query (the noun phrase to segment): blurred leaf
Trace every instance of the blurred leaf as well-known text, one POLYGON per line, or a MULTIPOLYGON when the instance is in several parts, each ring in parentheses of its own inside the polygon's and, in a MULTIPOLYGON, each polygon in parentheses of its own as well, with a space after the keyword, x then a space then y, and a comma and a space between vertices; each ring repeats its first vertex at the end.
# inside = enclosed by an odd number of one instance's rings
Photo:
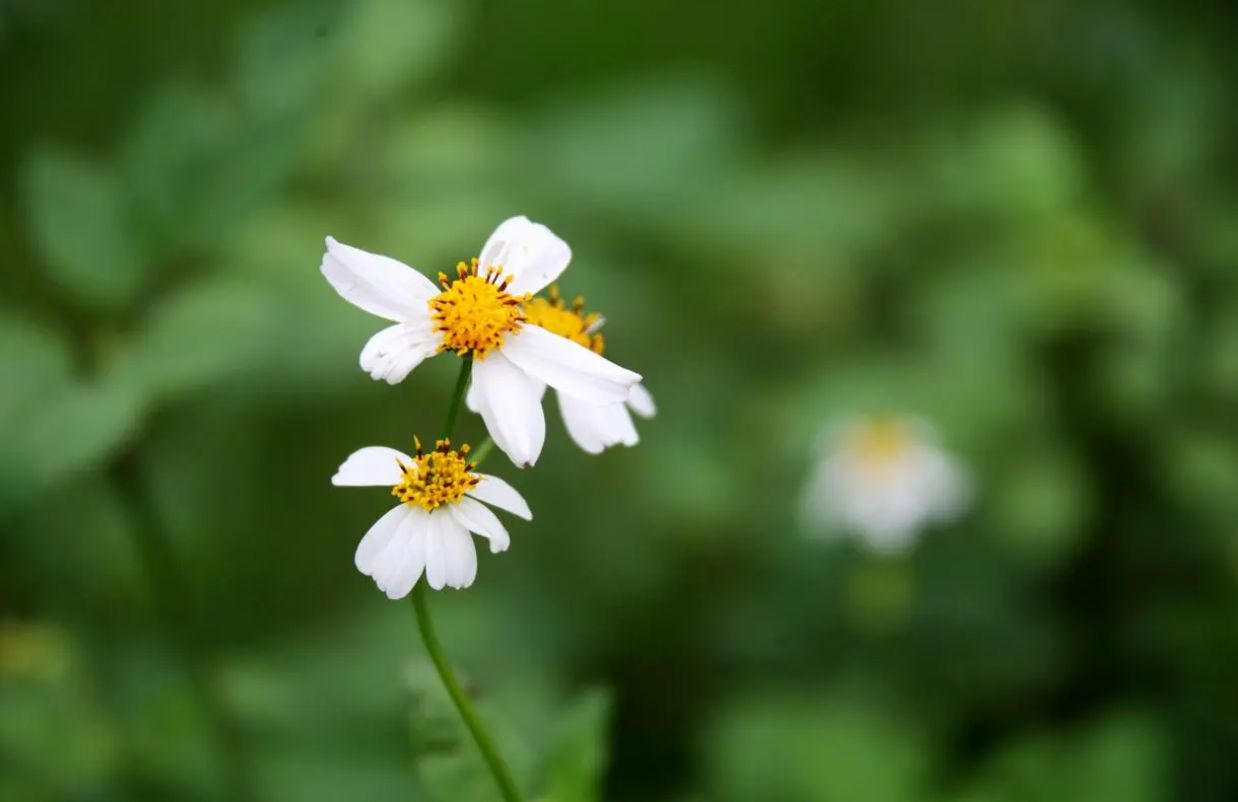
POLYGON ((448 52, 456 7, 440 0, 363 0, 351 4, 349 17, 343 23, 339 38, 341 64, 336 76, 343 89, 351 96, 382 96, 392 94, 414 83, 439 64, 448 52))
POLYGON ((106 379, 68 385, 38 406, 25 410, 4 434, 5 448, 0 451, 0 518, 5 517, 57 483, 99 464, 123 445, 140 423, 146 401, 139 388, 126 382, 106 379))
POLYGON ((579 697, 561 713, 541 760, 545 776, 540 799, 550 802, 595 802, 601 798, 601 781, 608 754, 607 736, 610 705, 609 695, 604 691, 596 691, 579 697))
POLYGON ((198 283, 169 298, 154 310, 117 367, 117 372, 126 380, 144 388, 151 396, 165 398, 181 395, 252 368, 275 356, 272 339, 285 329, 282 311, 274 294, 253 283, 234 278, 216 278, 198 283))
POLYGON ((0 431, 6 432, 23 425, 21 420, 16 417, 26 409, 44 399, 71 380, 72 366, 69 350, 52 332, 16 316, 0 311, 0 387, 6 388, 0 395, 0 431))
POLYGON ((44 148, 28 153, 22 167, 22 188, 31 238, 39 252, 41 263, 53 280, 79 302, 111 310, 119 309, 132 300, 141 288, 147 266, 143 255, 131 235, 125 207, 125 197, 114 177, 105 168, 66 153, 44 148))
POLYGON ((822 698, 765 694, 745 697, 730 703, 717 721, 708 742, 706 756, 708 798, 722 802, 794 802, 798 800, 819 800, 823 802, 846 802, 859 799, 868 802, 909 802, 923 798, 922 774, 927 756, 922 750, 915 735, 872 708, 860 706, 857 702, 835 703, 822 698))
POLYGON ((118 774, 123 757, 120 732, 108 721, 91 691, 90 673, 73 644, 58 630, 33 622, 0 622, 0 759, 4 764, 4 780, 23 790, 20 794, 5 797, 6 785, 0 781, 0 800, 38 799, 40 791, 59 799, 86 798, 107 784, 109 778, 118 774))
POLYGON ((154 95, 142 111, 122 145, 122 164, 127 187, 132 194, 144 237, 165 254, 188 248, 212 248, 230 235, 229 229, 267 200, 296 162, 301 131, 296 121, 281 117, 251 120, 211 94, 174 84, 154 95))
POLYGON ((1132 716, 1116 716, 1097 723, 1078 733, 1062 736, 1048 734, 1026 738, 999 754, 975 786, 957 797, 957 802, 1002 802, 1006 800, 1025 802, 1158 802, 1169 799, 1164 750, 1160 733, 1148 722, 1132 716))

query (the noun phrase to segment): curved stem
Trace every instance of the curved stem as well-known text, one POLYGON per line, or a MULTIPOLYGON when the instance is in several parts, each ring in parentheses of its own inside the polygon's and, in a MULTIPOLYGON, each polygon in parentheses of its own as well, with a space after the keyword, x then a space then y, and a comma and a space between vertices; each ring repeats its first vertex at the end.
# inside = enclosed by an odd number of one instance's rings
MULTIPOLYGON (((411 594, 416 621, 427 652, 445 688, 478 747, 506 802, 523 802, 514 780, 493 739, 486 729, 451 668, 430 618, 425 580, 416 583, 411 594)), ((472 367, 472 357, 465 357, 448 410, 441 438, 451 438, 472 367)))
POLYGON ((481 721, 447 661, 431 621, 426 594, 426 585, 423 581, 416 584, 411 594, 415 615, 424 644, 442 682, 479 749, 506 802, 521 802, 522 798, 506 764, 498 750, 497 746, 481 721))

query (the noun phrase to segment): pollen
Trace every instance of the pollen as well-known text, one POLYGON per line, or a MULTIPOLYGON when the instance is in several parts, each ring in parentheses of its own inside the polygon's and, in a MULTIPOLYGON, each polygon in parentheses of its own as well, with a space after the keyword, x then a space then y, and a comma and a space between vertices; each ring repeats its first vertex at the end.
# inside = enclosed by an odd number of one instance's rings
POLYGON ((569 306, 560 295, 556 285, 550 285, 547 298, 535 297, 524 304, 524 314, 528 323, 536 325, 579 344, 599 354, 603 354, 605 345, 603 335, 596 332, 605 320, 596 312, 584 313, 584 297, 577 297, 569 306))
POLYGON ((396 460, 402 472, 401 481, 392 488, 392 494, 405 504, 431 511, 441 506, 458 502, 479 483, 481 477, 473 472, 477 466, 466 459, 471 449, 466 443, 454 450, 449 439, 436 441, 434 449, 428 452, 423 451, 421 442, 414 436, 416 451, 411 464, 396 460))
POLYGON ((528 295, 512 295, 507 289, 512 278, 503 274, 500 266, 490 265, 482 269, 475 257, 470 264, 458 262, 455 278, 449 281, 445 273, 439 273, 438 280, 444 291, 429 300, 434 329, 442 334, 443 339, 439 351, 450 350, 464 356, 471 354, 478 360, 484 360, 491 351, 501 346, 506 335, 516 332, 526 320, 521 305, 529 299, 528 295))

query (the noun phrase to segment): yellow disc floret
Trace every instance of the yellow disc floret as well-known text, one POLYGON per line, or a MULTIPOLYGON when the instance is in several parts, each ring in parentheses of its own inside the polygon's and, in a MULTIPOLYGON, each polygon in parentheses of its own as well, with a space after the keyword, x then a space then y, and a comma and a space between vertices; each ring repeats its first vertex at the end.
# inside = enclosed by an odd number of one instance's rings
POLYGON ((518 331, 525 318, 520 305, 528 299, 529 295, 515 296, 506 291, 512 278, 504 276, 500 267, 492 265, 480 270, 478 261, 475 257, 470 264, 458 263, 455 278, 449 282, 446 273, 439 273, 438 279, 444 291, 429 300, 434 329, 442 333, 443 340, 438 349, 456 351, 461 357, 470 354, 483 361, 490 351, 501 346, 506 335, 518 331))
POLYGON ((599 354, 604 352, 604 337, 595 331, 604 320, 598 313, 584 313, 584 298, 578 296, 569 307, 561 297, 556 286, 552 284, 548 292, 548 298, 535 297, 524 304, 524 314, 527 322, 539 326, 579 344, 599 354))
POLYGON ((861 471, 872 474, 883 474, 902 462, 917 442, 915 432, 905 421, 892 417, 875 417, 867 421, 849 436, 846 445, 861 471))
POLYGON ((434 450, 424 454, 420 441, 415 437, 416 453, 410 465, 398 460, 402 473, 402 480, 392 488, 392 494, 406 504, 431 511, 443 505, 459 502, 465 494, 477 486, 481 477, 472 472, 476 466, 466 460, 471 447, 462 444, 458 450, 452 448, 450 440, 437 440, 434 450))

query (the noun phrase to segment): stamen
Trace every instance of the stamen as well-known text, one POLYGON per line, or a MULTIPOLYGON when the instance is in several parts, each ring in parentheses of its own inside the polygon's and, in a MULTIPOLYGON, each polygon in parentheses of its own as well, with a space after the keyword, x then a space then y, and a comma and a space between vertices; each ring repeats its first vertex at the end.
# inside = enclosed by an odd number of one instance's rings
POLYGON ((443 339, 438 349, 455 351, 462 356, 472 354, 479 360, 485 359, 489 352, 501 346, 506 335, 518 331, 525 320, 521 304, 527 301, 529 296, 513 296, 506 291, 513 277, 505 275, 499 265, 488 265, 481 270, 478 259, 474 258, 469 263, 459 262, 456 267, 456 279, 449 283, 445 274, 439 273, 439 281, 445 290, 429 301, 434 329, 442 333, 443 339))
POLYGON ((436 440, 434 450, 424 454, 419 438, 413 437, 418 452, 411 465, 401 465, 403 476, 400 482, 392 488, 392 494, 406 504, 431 511, 443 505, 459 502, 465 494, 477 486, 481 477, 472 472, 476 467, 463 458, 470 450, 468 445, 463 445, 457 450, 453 450, 449 439, 436 440))
POLYGON ((599 313, 584 313, 585 299, 578 296, 568 308, 555 285, 550 285, 546 298, 536 297, 524 304, 524 314, 526 321, 573 341, 599 354, 604 353, 605 345, 603 336, 597 332, 604 320, 599 313))

